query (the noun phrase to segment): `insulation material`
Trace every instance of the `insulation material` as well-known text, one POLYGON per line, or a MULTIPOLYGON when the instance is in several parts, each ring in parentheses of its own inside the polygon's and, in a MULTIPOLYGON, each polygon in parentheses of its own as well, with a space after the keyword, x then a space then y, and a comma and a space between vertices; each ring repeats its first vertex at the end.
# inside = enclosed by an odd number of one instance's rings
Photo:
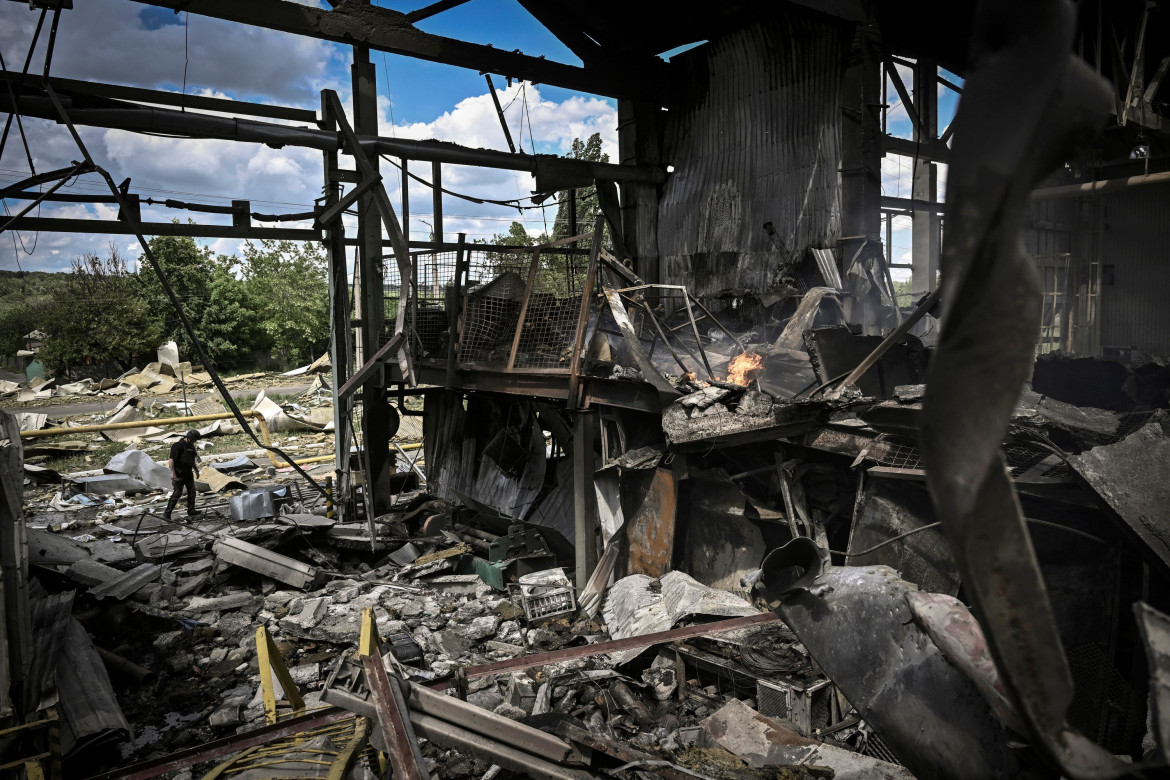
MULTIPOLYGON (((154 426, 145 426, 141 428, 118 429, 103 431, 102 435, 111 441, 120 442, 126 442, 136 440, 143 437, 162 433, 164 429, 154 426)), ((132 422, 144 419, 144 415, 134 406, 130 405, 124 407, 110 418, 107 422, 112 423, 132 422)))
POLYGON ((170 471, 166 464, 154 461, 147 453, 137 450, 129 449, 112 457, 103 468, 106 473, 117 473, 135 476, 149 486, 160 489, 171 489, 170 471))
POLYGON ((171 366, 175 366, 179 364, 179 354, 176 342, 172 340, 159 347, 157 351, 158 362, 161 364, 166 364, 171 366))

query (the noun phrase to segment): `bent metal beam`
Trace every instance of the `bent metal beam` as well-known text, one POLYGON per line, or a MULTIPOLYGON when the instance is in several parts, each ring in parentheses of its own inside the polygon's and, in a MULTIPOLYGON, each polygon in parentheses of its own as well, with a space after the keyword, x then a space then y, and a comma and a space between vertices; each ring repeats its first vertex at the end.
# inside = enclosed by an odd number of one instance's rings
POLYGON ((525 54, 426 33, 412 26, 407 14, 358 2, 341 2, 331 11, 282 0, 134 0, 145 4, 300 35, 392 53, 615 98, 649 98, 659 91, 659 78, 670 69, 666 63, 647 60, 586 68, 555 62, 525 54), (635 65, 643 77, 630 78, 630 65, 635 65))

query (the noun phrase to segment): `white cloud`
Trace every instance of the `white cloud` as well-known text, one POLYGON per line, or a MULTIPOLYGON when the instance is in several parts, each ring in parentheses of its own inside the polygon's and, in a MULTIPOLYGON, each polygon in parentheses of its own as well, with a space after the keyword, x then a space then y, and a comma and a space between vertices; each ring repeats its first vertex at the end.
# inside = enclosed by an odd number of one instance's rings
MULTIPOLYGON (((53 75, 150 87, 166 84, 181 88, 185 69, 188 92, 196 93, 208 86, 234 93, 237 97, 268 96, 293 105, 317 107, 319 90, 329 79, 329 66, 349 56, 347 46, 194 15, 190 17, 122 0, 84 0, 62 14, 52 66, 53 75)), ((9 2, 0 6, 0 46, 8 59, 23 58, 39 15, 23 4, 9 2)), ((39 72, 48 39, 46 22, 33 67, 39 72)))
MULTIPOLYGON (((232 199, 249 199, 255 212, 284 213, 309 210, 321 191, 321 153, 291 146, 276 150, 262 145, 205 139, 181 139, 83 127, 82 135, 99 164, 109 169, 116 183, 130 177, 132 191, 159 201, 169 199, 225 205, 232 199)), ((520 116, 525 115, 523 139, 527 149, 529 116, 538 152, 567 153, 574 138, 586 138, 595 131, 602 134, 603 148, 615 160, 617 146, 616 109, 606 100, 574 97, 558 102, 544 99, 537 87, 516 85, 499 93, 515 139, 520 139, 520 116)), ((380 100, 381 134, 457 142, 465 146, 507 149, 490 96, 486 93, 465 99, 430 122, 391 126, 385 99, 380 100)), ((451 241, 461 231, 472 241, 506 233, 511 220, 521 221, 532 236, 551 228, 557 206, 517 213, 517 209, 444 197, 444 239, 451 241)), ((535 184, 528 173, 444 164, 442 184, 446 189, 485 199, 507 200, 529 196, 535 184)), ((38 171, 63 166, 80 155, 64 127, 43 120, 25 120, 38 171)), ((24 267, 67 268, 71 256, 90 251, 105 255, 108 236, 42 236, 34 259, 22 255, 24 267)), ((434 223, 431 188, 413 180, 410 184, 410 238, 426 241, 434 223)), ((105 205, 46 204, 42 215, 95 219, 115 216, 117 210, 105 205)), ((144 221, 196 218, 205 224, 230 224, 230 218, 143 205, 144 221)), ((0 184, 15 182, 27 168, 20 145, 12 143, 0 161, 0 184)), ((385 160, 380 165, 392 202, 401 215, 401 173, 385 160)), ((108 194, 104 182, 91 173, 64 191, 108 194)), ((222 239, 205 241, 217 254, 238 254, 241 241, 222 239)), ((426 181, 431 181, 431 164, 414 162, 409 170, 426 181)), ((138 258, 137 246, 117 238, 120 249, 125 243, 127 257, 138 258)), ((0 267, 16 266, 0 254, 0 267)))

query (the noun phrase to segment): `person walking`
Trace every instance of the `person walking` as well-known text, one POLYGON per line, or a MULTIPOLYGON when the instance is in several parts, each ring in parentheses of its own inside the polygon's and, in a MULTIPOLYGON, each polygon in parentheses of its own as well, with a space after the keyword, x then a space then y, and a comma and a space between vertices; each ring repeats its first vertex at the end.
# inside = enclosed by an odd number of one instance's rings
POLYGON ((185 489, 187 493, 187 514, 189 518, 199 516, 203 513, 196 511, 196 500, 194 480, 198 472, 197 463, 198 457, 195 443, 202 437, 198 430, 190 430, 184 437, 172 445, 168 465, 170 467, 173 490, 163 516, 164 520, 170 521, 172 513, 185 489))

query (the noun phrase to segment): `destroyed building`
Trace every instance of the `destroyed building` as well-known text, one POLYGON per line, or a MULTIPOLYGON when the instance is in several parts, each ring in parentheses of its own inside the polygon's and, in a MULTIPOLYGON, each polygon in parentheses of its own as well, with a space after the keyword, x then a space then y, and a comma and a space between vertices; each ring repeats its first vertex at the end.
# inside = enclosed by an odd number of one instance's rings
MULTIPOLYGON (((1162 256, 1170 180, 1160 87, 1170 65, 1170 18, 1158 2, 804 0, 717 4, 520 2, 582 61, 581 67, 425 33, 414 25, 434 14, 462 12, 449 0, 404 13, 352 0, 324 9, 278 0, 149 0, 148 4, 353 46, 354 111, 325 89, 318 112, 40 75, 7 68, 4 110, 60 123, 77 145, 77 163, 3 189, 24 203, 2 228, 119 233, 142 236, 277 237, 325 242, 330 264, 331 354, 309 367, 317 389, 295 403, 238 406, 199 344, 186 365, 221 396, 200 422, 251 436, 257 449, 207 467, 208 516, 170 525, 159 518, 169 480, 146 448, 166 439, 167 420, 129 396, 174 385, 178 355, 87 392, 125 392, 121 418, 86 427, 1 415, 4 643, 0 645, 0 769, 81 777, 438 777, 891 778, 1160 776, 1170 761, 1170 588, 1170 311, 1162 303, 1170 278, 1162 256), (602 164, 379 135, 373 50, 616 98, 621 160, 602 164), (134 182, 118 187, 75 128, 100 127, 321 150, 326 196, 311 214, 261 214, 237 200, 228 225, 143 222, 134 182), (411 241, 384 187, 383 156, 429 174, 441 218, 443 165, 530 171, 541 195, 596 186, 598 214, 570 214, 570 238, 530 249, 452 241, 439 220, 430 241, 411 241), (41 441, 105 432, 133 441, 97 473, 61 475, 23 459, 41 441), (30 215, 74 175, 104 178, 119 219, 99 223, 30 215), (898 300, 892 234, 896 221, 911 222, 912 300, 898 300), (883 193, 883 159, 912 167, 911 197, 883 193), (332 457, 293 458, 290 442, 307 431, 330 441, 332 457), (962 94, 953 121, 940 122, 939 90, 962 94), (913 127, 908 138, 891 131, 895 105, 913 127), (667 62, 656 55, 699 42, 667 62), (356 233, 341 217, 357 207, 356 233)), ((69 3, 32 2, 52 30, 69 23, 69 3)), ((52 387, 3 387, 13 398, 52 387)))

